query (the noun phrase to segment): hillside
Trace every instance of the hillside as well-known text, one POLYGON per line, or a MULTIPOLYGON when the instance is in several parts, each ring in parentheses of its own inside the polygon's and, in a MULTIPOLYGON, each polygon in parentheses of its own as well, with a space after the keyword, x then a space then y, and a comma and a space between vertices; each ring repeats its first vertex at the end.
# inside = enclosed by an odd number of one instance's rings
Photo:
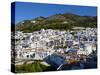
POLYGON ((46 17, 43 17, 41 16, 31 20, 26 20, 22 21, 15 25, 15 29, 20 31, 27 32, 32 32, 38 30, 42 29, 40 28, 49 29, 55 29, 66 30, 70 29, 69 30, 73 28, 74 27, 97 27, 97 16, 82 16, 70 13, 65 13, 63 14, 57 14, 46 17))

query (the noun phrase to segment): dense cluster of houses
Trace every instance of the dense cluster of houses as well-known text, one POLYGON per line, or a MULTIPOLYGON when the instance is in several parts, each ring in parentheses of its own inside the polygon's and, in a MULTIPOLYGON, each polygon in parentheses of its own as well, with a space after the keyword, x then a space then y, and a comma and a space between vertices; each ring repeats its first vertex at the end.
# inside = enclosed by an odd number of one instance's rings
MULTIPOLYGON (((35 31, 31 33, 24 33, 19 31, 13 32, 12 33, 12 57, 15 57, 17 59, 31 59, 42 60, 47 58, 47 57, 55 54, 57 57, 57 55, 61 57, 64 57, 64 59, 71 59, 71 55, 82 55, 86 55, 86 56, 92 53, 92 52, 97 50, 97 28, 88 28, 80 29, 80 30, 76 28, 77 29, 70 30, 72 31, 58 30, 48 29, 44 30, 46 29, 42 29, 39 31, 35 31)), ((57 61, 55 57, 54 60, 52 59, 53 61, 57 62, 58 65, 58 59, 57 61)), ((78 57, 80 56, 77 56, 77 61, 78 59, 78 57)), ((74 57, 74 59, 76 59, 75 56, 74 57)), ((60 60, 59 61, 61 64, 60 60)))

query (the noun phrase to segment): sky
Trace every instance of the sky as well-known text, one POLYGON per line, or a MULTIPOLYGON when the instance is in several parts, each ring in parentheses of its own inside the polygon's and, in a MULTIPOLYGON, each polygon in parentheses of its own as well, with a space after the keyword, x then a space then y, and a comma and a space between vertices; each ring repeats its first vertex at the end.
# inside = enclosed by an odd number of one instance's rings
POLYGON ((34 3, 20 2, 16 2, 15 5, 15 24, 24 20, 28 20, 33 19, 40 16, 47 17, 55 14, 64 13, 71 13, 84 16, 96 16, 97 14, 97 8, 96 7, 84 6, 69 5, 65 5, 53 4, 48 4, 38 3, 34 3))

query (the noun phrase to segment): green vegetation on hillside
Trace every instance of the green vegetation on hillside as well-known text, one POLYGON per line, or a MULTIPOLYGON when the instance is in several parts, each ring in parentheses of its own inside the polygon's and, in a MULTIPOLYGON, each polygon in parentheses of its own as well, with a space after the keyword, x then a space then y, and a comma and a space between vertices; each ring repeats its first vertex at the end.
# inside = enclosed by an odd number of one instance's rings
POLYGON ((96 28, 97 26, 97 16, 81 16, 69 13, 64 13, 66 14, 58 14, 50 16, 46 18, 42 17, 38 17, 32 20, 24 20, 24 23, 21 23, 21 22, 17 24, 16 24, 15 28, 17 29, 15 30, 26 32, 31 32, 42 29, 42 28, 47 29, 55 29, 66 30, 70 30, 74 27, 89 27, 96 28), (35 23, 33 23, 30 21, 35 21, 35 23))
POLYGON ((26 62, 23 64, 22 65, 18 65, 15 67, 16 73, 21 73, 34 72, 40 72, 47 71, 45 70, 49 68, 49 67, 41 64, 40 61, 36 61, 33 63, 26 63, 26 62))

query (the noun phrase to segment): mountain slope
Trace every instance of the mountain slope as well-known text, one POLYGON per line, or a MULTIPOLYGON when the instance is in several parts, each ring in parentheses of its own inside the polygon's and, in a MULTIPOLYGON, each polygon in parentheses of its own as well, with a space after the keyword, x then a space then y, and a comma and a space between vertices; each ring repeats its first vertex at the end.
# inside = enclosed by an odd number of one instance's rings
POLYGON ((82 27, 97 27, 97 16, 82 16, 70 13, 65 13, 63 14, 57 14, 46 17, 43 17, 41 16, 31 20, 25 20, 15 25, 17 26, 15 26, 16 30, 17 30, 25 32, 32 32, 38 30, 42 29, 40 28, 49 29, 55 29, 66 30, 70 29, 69 30, 72 28, 77 26, 82 27))

